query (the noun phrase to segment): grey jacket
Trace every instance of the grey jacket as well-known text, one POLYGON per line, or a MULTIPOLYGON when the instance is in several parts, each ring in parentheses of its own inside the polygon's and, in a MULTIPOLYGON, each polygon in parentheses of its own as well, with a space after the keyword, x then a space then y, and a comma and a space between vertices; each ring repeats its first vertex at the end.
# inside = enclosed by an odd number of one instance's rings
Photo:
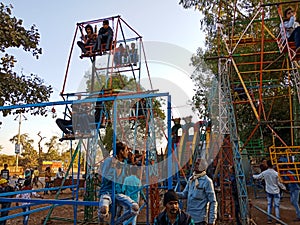
POLYGON ((195 223, 206 221, 210 224, 214 224, 217 217, 217 203, 212 180, 206 175, 205 175, 197 179, 199 184, 195 187, 196 180, 192 181, 189 180, 185 188, 182 192, 177 192, 179 198, 187 199, 187 208, 186 212, 191 215, 195 223), (207 206, 209 202, 209 208, 207 206))

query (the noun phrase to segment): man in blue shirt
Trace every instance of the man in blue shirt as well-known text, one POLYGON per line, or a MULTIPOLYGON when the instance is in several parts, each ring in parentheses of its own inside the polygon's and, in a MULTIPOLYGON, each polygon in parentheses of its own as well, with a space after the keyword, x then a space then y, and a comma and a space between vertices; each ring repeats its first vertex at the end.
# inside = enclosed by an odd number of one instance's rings
POLYGON ((211 225, 215 224, 217 216, 217 203, 213 183, 212 181, 206 174, 207 163, 205 159, 198 158, 195 163, 194 168, 193 175, 189 179, 187 184, 185 188, 182 192, 177 192, 179 198, 187 199, 187 213, 189 213, 193 219, 196 225, 204 225, 208 224, 211 225))
POLYGON ((112 195, 113 185, 115 185, 115 197, 116 203, 123 207, 127 211, 122 217, 117 220, 126 220, 132 216, 137 215, 139 211, 139 207, 137 203, 127 196, 122 193, 122 186, 125 176, 125 160, 128 156, 128 149, 126 145, 119 141, 116 145, 116 157, 108 157, 104 160, 101 173, 102 177, 101 187, 99 193, 100 197, 98 213, 100 221, 108 218, 109 208, 112 202, 111 195, 112 195))
POLYGON ((164 199, 163 203, 165 207, 165 210, 158 215, 155 219, 153 225, 194 225, 194 222, 192 218, 189 214, 184 212, 185 211, 180 210, 178 202, 178 197, 175 191, 173 190, 168 190, 164 195, 164 199))

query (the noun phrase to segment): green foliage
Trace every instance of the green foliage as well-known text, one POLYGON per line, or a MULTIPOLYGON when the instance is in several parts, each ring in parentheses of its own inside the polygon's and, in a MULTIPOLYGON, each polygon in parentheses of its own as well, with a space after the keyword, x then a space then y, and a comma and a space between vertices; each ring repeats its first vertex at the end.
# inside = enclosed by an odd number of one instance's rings
MULTIPOLYGON (((86 86, 86 91, 89 92, 93 89, 93 93, 101 90, 112 91, 113 94, 121 93, 135 93, 138 91, 142 92, 144 87, 140 87, 135 79, 119 73, 115 73, 106 81, 106 76, 102 74, 98 74, 97 78, 95 81, 93 88, 91 88, 91 77, 92 75, 90 71, 85 72, 86 86)), ((146 118, 139 118, 137 122, 137 128, 138 132, 136 134, 132 128, 133 125, 127 120, 120 120, 117 126, 121 124, 122 128, 117 130, 117 135, 122 135, 126 134, 126 138, 130 140, 136 140, 135 144, 143 142, 145 138, 146 133, 146 118), (136 139, 134 139, 134 135, 136 135, 136 139)), ((112 121, 113 101, 106 101, 105 104, 105 108, 109 115, 108 122, 105 129, 105 135, 102 141, 106 151, 103 153, 104 157, 107 156, 112 149, 112 140, 113 134, 112 121)), ((158 122, 165 119, 165 112, 161 109, 163 104, 164 104, 162 99, 153 99, 151 103, 153 110, 153 115, 155 122, 153 122, 157 125, 155 128, 157 137, 163 137, 163 133, 160 133, 164 128, 163 124, 158 122)), ((126 118, 130 114, 130 110, 133 106, 139 99, 133 100, 125 100, 118 102, 118 113, 117 111, 118 118, 126 118)), ((120 136, 117 137, 122 139, 120 136)), ((131 143, 127 143, 130 145, 131 143)))
POLYGON ((15 166, 16 161, 16 157, 11 155, 0 154, 0 166, 1 164, 2 168, 5 163, 8 164, 9 167, 11 167, 15 166))
MULTIPOLYGON (((198 117, 201 118, 207 118, 208 116, 208 106, 207 108, 209 93, 210 95, 210 90, 212 86, 212 80, 214 76, 211 71, 208 64, 205 61, 205 57, 202 49, 198 47, 197 54, 193 55, 191 59, 192 65, 196 68, 191 76, 191 80, 192 79, 196 88, 195 93, 195 94, 192 99, 193 103, 193 110, 198 112, 198 117)), ((211 63, 210 66, 212 65, 211 63)))
MULTIPOLYGON (((38 154, 36 150, 35 150, 33 146, 34 140, 29 138, 29 135, 27 134, 21 134, 20 137, 20 143, 22 151, 21 155, 22 157, 20 158, 19 165, 24 167, 25 168, 29 168, 34 167, 38 165, 38 154)), ((18 135, 16 135, 9 140, 13 143, 18 143, 18 135)))
MULTIPOLYGON (((23 21, 12 16, 12 6, 6 6, 2 3, 0 3, 0 50, 2 53, 0 64, 0 106, 6 105, 25 104, 37 103, 39 102, 48 101, 51 93, 52 93, 52 87, 45 85, 43 80, 36 75, 32 74, 30 75, 18 74, 14 71, 14 67, 17 61, 15 57, 6 53, 6 50, 10 48, 23 48, 24 51, 33 53, 31 54, 38 59, 40 54, 42 53, 42 49, 38 47, 40 36, 36 27, 33 24, 29 30, 25 29, 22 25, 23 21)), ((23 111, 24 112, 30 111, 34 115, 38 114, 45 115, 46 111, 44 108, 30 108, 23 111)), ((4 117, 13 111, 7 110, 2 112, 4 117)))
MULTIPOLYGON (((288 96, 290 91, 293 96, 296 92, 293 84, 288 72, 281 69, 285 63, 285 58, 280 56, 277 45, 274 39, 279 32, 279 23, 280 23, 277 6, 273 3, 279 2, 274 0, 261 2, 270 5, 264 7, 250 25, 251 21, 260 8, 261 0, 216 1, 194 0, 181 0, 180 3, 184 8, 193 8, 199 11, 203 16, 201 20, 201 28, 205 34, 206 45, 204 52, 198 50, 197 54, 192 59, 192 64, 197 68, 196 72, 209 68, 218 80, 218 58, 231 58, 236 67, 230 62, 227 68, 233 101, 239 103, 244 100, 246 104, 234 104, 235 110, 236 121, 240 139, 245 142, 259 122, 260 127, 253 135, 252 139, 259 139, 264 138, 264 143, 266 147, 273 143, 271 127, 275 130, 278 135, 289 145, 291 144, 290 123, 290 112, 288 96), (245 44, 241 43, 236 47, 237 41, 243 36, 244 39, 249 38, 252 44, 245 44), (249 100, 242 85, 241 76, 253 103, 253 107, 249 104, 249 100), (270 70, 273 72, 268 72, 264 71, 260 74, 260 60, 265 63, 261 66, 265 70, 270 70), (258 121, 253 111, 256 109, 260 117, 258 121), (263 106, 259 105, 259 100, 261 96, 263 99, 263 106), (259 90, 260 82, 263 82, 262 90, 259 90), (222 34, 217 27, 222 27, 222 34), (261 56, 260 52, 266 53, 261 56), (262 36, 264 41, 262 45, 262 36), (245 28, 249 25, 248 29, 245 28)), ((205 82, 207 81, 202 72, 191 75, 197 87, 196 94, 193 98, 195 109, 210 103, 203 96, 210 84, 205 82)), ((283 9, 290 5, 298 4, 296 2, 284 1, 289 3, 278 6, 283 9)), ((282 145, 276 138, 276 145, 282 145)), ((204 111, 200 112, 205 115, 204 111)))
POLYGON ((56 136, 52 136, 49 142, 45 143, 45 146, 48 148, 46 153, 43 154, 43 160, 48 161, 57 160, 61 160, 61 156, 60 155, 59 150, 61 146, 61 143, 58 142, 58 137, 56 136))

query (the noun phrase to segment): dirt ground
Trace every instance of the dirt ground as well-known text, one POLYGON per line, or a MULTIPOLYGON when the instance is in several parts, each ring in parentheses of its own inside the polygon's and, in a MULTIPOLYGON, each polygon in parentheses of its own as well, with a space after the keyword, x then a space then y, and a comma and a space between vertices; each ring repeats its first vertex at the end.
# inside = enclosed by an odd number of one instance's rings
MULTIPOLYGON (((289 194, 284 193, 283 197, 280 204, 280 212, 281 220, 287 224, 290 225, 300 225, 300 222, 293 222, 293 221, 296 217, 295 209, 290 202, 289 194)), ((257 206, 262 209, 262 210, 267 211, 267 200, 265 196, 264 198, 264 194, 262 194, 258 195, 261 197, 257 198, 254 198, 254 194, 249 191, 249 198, 251 198, 251 201, 253 206, 257 206)), ((267 216, 263 213, 256 209, 256 208, 252 207, 251 210, 251 216, 255 223, 259 225, 263 225, 267 224, 267 216)), ((276 224, 274 219, 272 224, 276 224)), ((273 209, 273 216, 274 214, 274 207, 273 209)))
MULTIPOLYGON (((281 218, 286 224, 291 225, 300 225, 300 222, 293 222, 293 219, 295 219, 295 210, 291 204, 289 198, 288 194, 285 194, 285 197, 282 199, 280 207, 281 218)), ((58 217, 66 219, 73 219, 73 206, 61 206, 54 209, 51 217, 58 217)), ((267 216, 263 213, 253 207, 250 209, 251 217, 257 225, 267 225, 267 216)), ((263 194, 260 194, 261 198, 254 198, 253 192, 249 189, 249 199, 251 199, 252 204, 259 207, 264 210, 268 209, 267 208, 267 201, 263 194)), ((48 211, 38 212, 30 215, 29 221, 29 225, 38 225, 42 224, 43 218, 47 215, 48 211)), ((17 225, 22 224, 23 217, 19 217, 17 218, 8 220, 6 224, 9 225, 17 225)), ((77 220, 82 221, 84 217, 84 207, 79 206, 77 212, 77 220)), ((52 220, 52 223, 48 224, 60 225, 75 224, 72 222, 62 221, 58 220, 52 220)), ((140 224, 145 224, 145 208, 138 218, 138 222, 143 222, 140 224)), ((71 191, 67 190, 64 190, 64 193, 60 194, 60 198, 66 198, 71 196, 71 191)), ((44 199, 52 199, 55 197, 55 193, 50 195, 46 195, 44 199)), ((10 211, 10 215, 16 213, 21 212, 21 210, 10 211)), ((220 224, 227 224, 225 223, 217 222, 220 224)), ((88 224, 96 224, 94 223, 85 223, 88 224)), ((97 215, 96 210, 94 215, 97 215)), ((79 198, 82 199, 82 196, 79 198)), ((34 209, 35 207, 30 208, 34 209)), ((275 224, 275 221, 272 222, 275 224)))

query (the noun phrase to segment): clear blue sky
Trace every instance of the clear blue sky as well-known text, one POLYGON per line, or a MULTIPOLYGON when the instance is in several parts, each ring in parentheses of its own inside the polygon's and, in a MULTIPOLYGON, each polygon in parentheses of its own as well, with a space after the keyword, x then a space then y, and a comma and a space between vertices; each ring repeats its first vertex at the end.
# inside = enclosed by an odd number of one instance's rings
MULTIPOLYGON (((28 28, 30 25, 35 24, 39 30, 41 37, 40 47, 43 47, 43 53, 39 60, 34 59, 30 54, 24 52, 20 49, 11 49, 9 52, 16 55, 18 62, 16 68, 17 72, 22 70, 27 74, 33 73, 37 74, 44 79, 46 84, 51 84, 55 90, 50 101, 62 100, 59 96, 62 86, 70 49, 76 26, 76 23, 96 19, 119 15, 142 36, 144 42, 151 41, 156 41, 170 43, 185 49, 191 53, 195 53, 198 47, 203 47, 204 37, 200 29, 200 20, 201 14, 193 9, 183 9, 178 0, 111 0, 107 1, 91 0, 84 1, 74 0, 65 0, 61 1, 55 0, 11 0, 9 1, 1 1, 5 4, 11 4, 14 6, 13 15, 24 20, 23 25, 28 28)), ((29 133, 30 137, 36 139, 38 131, 41 131, 43 136, 47 137, 46 142, 53 134, 60 135, 61 131, 57 128, 53 119, 41 117, 32 118, 29 116, 27 121, 22 121, 21 133, 29 133)), ((0 118, 3 123, 0 130, 0 143, 4 148, 3 153, 14 154, 14 145, 8 142, 10 138, 17 134, 18 126, 18 122, 14 120, 15 116, 10 116, 6 118, 0 118)), ((87 67, 86 61, 79 61, 72 69, 79 71, 84 71, 87 67)), ((69 91, 76 91, 81 79, 73 79, 74 86, 69 84, 69 91)), ((179 76, 170 78, 179 82, 184 78, 179 76)), ((159 68, 159 70, 164 72, 167 76, 166 68, 159 68)), ((157 68, 154 72, 159 76, 159 72, 157 68)))

